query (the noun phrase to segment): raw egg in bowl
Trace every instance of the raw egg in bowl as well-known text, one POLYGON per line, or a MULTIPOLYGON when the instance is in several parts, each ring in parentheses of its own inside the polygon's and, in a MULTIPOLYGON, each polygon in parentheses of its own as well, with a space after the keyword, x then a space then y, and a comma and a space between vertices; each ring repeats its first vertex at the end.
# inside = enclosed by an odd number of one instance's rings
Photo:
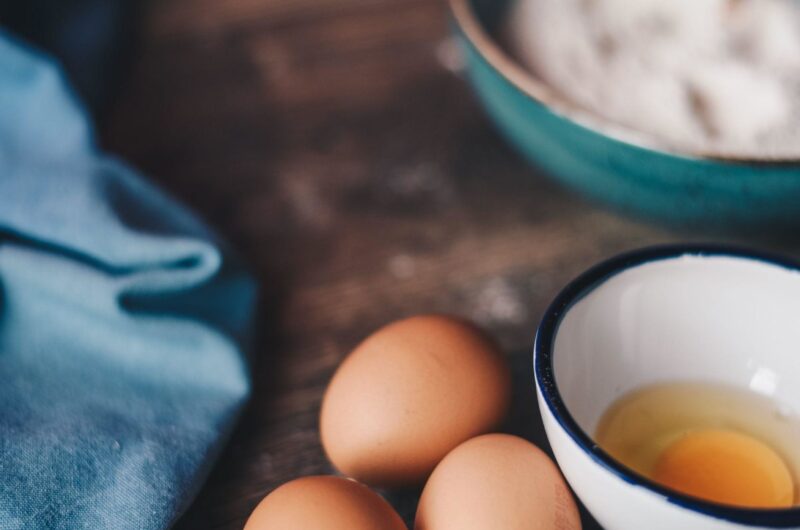
POLYGON ((534 364, 538 399, 545 429, 559 465, 576 494, 605 529, 614 530, 672 530, 754 528, 800 528, 800 266, 789 260, 746 250, 709 246, 671 246, 637 250, 597 265, 569 284, 549 307, 538 330, 534 350, 534 364))

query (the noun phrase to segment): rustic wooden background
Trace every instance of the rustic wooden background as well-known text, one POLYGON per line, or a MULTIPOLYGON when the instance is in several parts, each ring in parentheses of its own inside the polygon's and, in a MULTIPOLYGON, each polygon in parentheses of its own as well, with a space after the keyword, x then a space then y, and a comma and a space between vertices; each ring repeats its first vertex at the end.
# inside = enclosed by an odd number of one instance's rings
MULTIPOLYGON (((535 436, 529 357, 534 330, 545 305, 567 280, 597 260, 628 248, 697 236, 653 227, 611 214, 566 192, 523 163, 498 137, 458 72, 459 56, 448 38, 447 9, 442 0, 158 0, 147 17, 141 52, 122 97, 105 126, 105 143, 195 209, 236 245, 261 281, 263 301, 259 340, 254 354, 255 392, 252 403, 202 491, 176 528, 239 530, 258 501, 279 484, 301 475, 330 472, 317 435, 317 416, 322 392, 337 363, 366 333, 393 319, 418 312, 451 312, 471 318, 495 333, 514 361, 518 396, 512 429, 535 436)), ((407 516, 413 512, 413 494, 391 496, 407 516)))

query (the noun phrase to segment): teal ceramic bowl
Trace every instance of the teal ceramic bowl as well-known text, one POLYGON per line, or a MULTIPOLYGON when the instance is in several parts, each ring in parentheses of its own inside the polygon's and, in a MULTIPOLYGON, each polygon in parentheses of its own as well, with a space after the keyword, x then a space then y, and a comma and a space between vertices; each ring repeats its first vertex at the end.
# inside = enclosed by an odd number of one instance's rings
POLYGON ((525 157, 565 184, 583 194, 624 211, 674 223, 718 229, 790 229, 800 227, 800 159, 739 159, 712 153, 679 151, 636 131, 625 129, 577 108, 527 72, 504 51, 497 38, 506 11, 512 0, 450 0, 456 34, 464 50, 469 78, 489 114, 500 130, 525 157))

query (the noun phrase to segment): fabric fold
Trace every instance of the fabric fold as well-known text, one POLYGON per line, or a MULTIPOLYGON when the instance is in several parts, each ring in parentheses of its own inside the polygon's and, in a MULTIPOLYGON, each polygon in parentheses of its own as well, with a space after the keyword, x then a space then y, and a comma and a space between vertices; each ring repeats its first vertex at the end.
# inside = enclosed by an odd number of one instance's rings
POLYGON ((90 122, 52 62, 0 33, 0 529, 167 529, 188 505, 219 451, 249 393, 248 368, 244 352, 252 329, 256 290, 254 282, 220 239, 191 213, 119 161, 97 151, 90 122))

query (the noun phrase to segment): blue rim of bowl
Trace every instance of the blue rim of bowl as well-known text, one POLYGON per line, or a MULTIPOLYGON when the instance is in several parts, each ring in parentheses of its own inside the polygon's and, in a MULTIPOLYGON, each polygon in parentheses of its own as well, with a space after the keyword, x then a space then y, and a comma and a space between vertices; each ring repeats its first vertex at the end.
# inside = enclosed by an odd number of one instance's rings
POLYGON ((624 253, 595 265, 567 285, 557 296, 546 311, 537 332, 534 347, 534 368, 536 383, 552 415, 574 442, 598 464, 629 484, 643 487, 663 497, 670 503, 695 512, 731 522, 751 526, 774 528, 792 528, 800 525, 800 507, 784 509, 757 509, 739 508, 708 502, 670 490, 636 473, 617 461, 597 446, 590 436, 577 424, 562 399, 554 376, 553 345, 562 319, 575 304, 611 277, 632 268, 653 262, 685 256, 712 257, 728 257, 760 262, 781 267, 791 271, 800 272, 800 263, 778 255, 731 246, 694 244, 690 245, 670 245, 649 247, 624 253))
POLYGON ((732 153, 708 151, 675 146, 643 132, 611 122, 594 113, 578 107, 532 75, 508 53, 495 37, 486 30, 483 23, 473 9, 472 0, 448 0, 451 15, 460 36, 469 43, 492 70, 521 93, 552 112, 575 125, 623 144, 666 155, 694 160, 702 160, 720 163, 740 165, 744 164, 760 167, 796 167, 800 162, 800 156, 762 156, 740 155, 732 153), (584 115, 584 119, 577 118, 579 113, 584 115))

